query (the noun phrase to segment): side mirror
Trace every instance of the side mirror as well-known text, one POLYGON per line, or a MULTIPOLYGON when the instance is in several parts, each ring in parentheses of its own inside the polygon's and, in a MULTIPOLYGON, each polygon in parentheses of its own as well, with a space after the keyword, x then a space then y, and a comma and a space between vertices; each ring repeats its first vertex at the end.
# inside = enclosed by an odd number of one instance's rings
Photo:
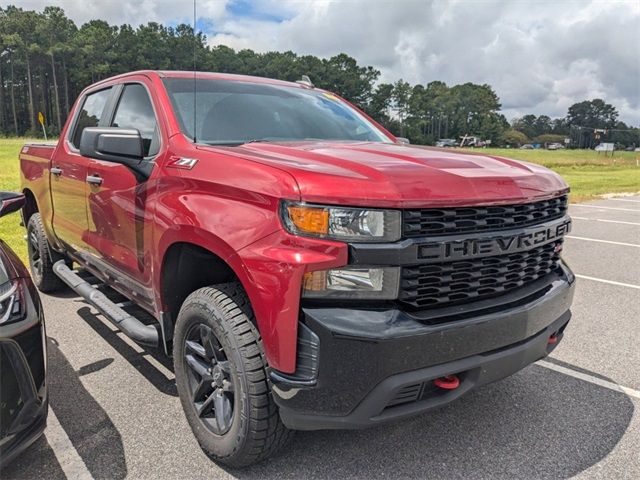
POLYGON ((82 132, 80 144, 80 154, 85 157, 109 161, 122 164, 133 168, 137 167, 143 158, 143 141, 138 129, 129 129, 114 127, 87 127, 82 132))
POLYGON ((8 192, 0 192, 0 217, 17 211, 21 209, 25 203, 25 199, 24 195, 20 193, 8 192))
POLYGON ((408 138, 402 137, 396 137, 396 143, 399 144, 406 145, 410 144, 410 142, 408 138))

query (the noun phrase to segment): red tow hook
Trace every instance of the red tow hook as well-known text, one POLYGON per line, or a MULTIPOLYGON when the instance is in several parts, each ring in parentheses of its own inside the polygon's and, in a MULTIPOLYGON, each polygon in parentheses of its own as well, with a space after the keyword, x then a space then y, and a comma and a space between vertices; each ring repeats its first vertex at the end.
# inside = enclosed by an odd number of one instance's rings
POLYGON ((558 343, 559 339, 558 335, 554 334, 550 336, 548 340, 548 345, 554 345, 558 343))
POLYGON ((438 387, 442 389, 449 390, 453 390, 459 387, 460 383, 459 378, 455 375, 450 375, 441 377, 434 380, 434 384, 438 387))

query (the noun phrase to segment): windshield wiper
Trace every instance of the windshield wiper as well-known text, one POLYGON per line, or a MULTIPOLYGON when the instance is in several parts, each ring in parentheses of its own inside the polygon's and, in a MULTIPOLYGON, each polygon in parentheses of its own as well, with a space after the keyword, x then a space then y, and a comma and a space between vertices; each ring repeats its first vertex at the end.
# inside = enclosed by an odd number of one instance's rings
POLYGON ((245 144, 256 143, 267 143, 275 140, 264 138, 257 138, 259 139, 243 140, 232 140, 210 141, 208 142, 204 141, 200 141, 200 143, 210 146, 240 146, 245 144))
POLYGON ((268 137, 266 138, 259 138, 253 139, 243 142, 244 144, 257 143, 268 143, 276 141, 284 141, 284 139, 280 139, 268 137))
POLYGON ((212 146, 237 146, 241 145, 246 142, 242 141, 237 140, 233 141, 216 141, 210 142, 200 141, 197 143, 201 143, 205 145, 212 146))

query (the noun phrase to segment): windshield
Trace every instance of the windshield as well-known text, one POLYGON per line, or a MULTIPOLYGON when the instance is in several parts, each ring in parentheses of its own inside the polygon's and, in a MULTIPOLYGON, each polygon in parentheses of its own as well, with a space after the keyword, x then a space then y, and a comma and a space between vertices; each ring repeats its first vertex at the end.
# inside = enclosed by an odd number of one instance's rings
MULTIPOLYGON (((355 141, 391 142, 392 141, 361 114, 334 95, 321 91, 276 85, 224 80, 198 79, 196 85, 196 101, 195 124, 196 142, 201 143, 230 145, 256 141, 336 140, 355 141)), ((185 78, 164 78, 164 82, 183 133, 190 138, 194 139, 194 80, 185 78)))

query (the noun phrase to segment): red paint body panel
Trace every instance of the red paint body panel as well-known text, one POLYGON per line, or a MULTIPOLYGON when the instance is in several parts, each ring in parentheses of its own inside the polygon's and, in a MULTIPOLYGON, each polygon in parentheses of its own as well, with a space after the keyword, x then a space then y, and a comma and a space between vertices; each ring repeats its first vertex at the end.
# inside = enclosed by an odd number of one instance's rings
POLYGON ((493 157, 394 144, 368 143, 357 144, 351 143, 304 142, 296 144, 276 144, 256 143, 234 148, 236 154, 265 165, 277 166, 291 173, 299 184, 301 197, 304 201, 345 205, 401 208, 464 205, 480 205, 525 202, 556 195, 568 187, 557 174, 540 166, 493 157))
MULTIPOLYGON (((52 204, 49 171, 52 165, 76 162, 77 176, 98 174, 105 180, 100 187, 84 187, 84 203, 75 207, 86 208, 86 220, 76 243, 86 257, 118 273, 123 278, 118 290, 128 292, 139 304, 157 316, 167 307, 161 295, 163 262, 168 249, 175 243, 191 243, 215 253, 231 267, 245 288, 255 312, 269 364, 282 372, 294 372, 302 275, 308 271, 343 266, 348 262, 348 249, 345 243, 297 237, 284 231, 279 218, 279 201, 285 199, 325 204, 392 208, 517 203, 552 197, 568 189, 561 177, 543 167, 494 157, 386 143, 313 142, 255 143, 237 147, 210 147, 192 144, 181 133, 161 76, 191 77, 192 72, 138 72, 115 77, 90 87, 88 91, 127 82, 142 82, 150 93, 160 127, 162 145, 150 178, 141 183, 124 166, 97 160, 78 161, 79 155, 66 140, 68 125, 56 147, 29 146, 20 156, 23 190, 33 191, 52 243, 59 248, 69 248, 69 239, 59 237, 71 215, 64 203, 52 204), (197 159, 193 168, 176 168, 171 164, 177 158, 197 159)), ((199 73, 197 77, 279 84, 303 89, 297 84, 253 77, 199 73)), ((392 141, 394 136, 379 127, 392 141)))
POLYGON ((22 147, 20 155, 20 168, 21 186, 29 185, 29 188, 34 195, 44 222, 48 237, 52 238, 53 234, 51 227, 51 217, 53 212, 49 184, 50 180, 49 175, 49 171, 52 157, 56 148, 55 144, 46 145, 44 144, 35 144, 22 147))

